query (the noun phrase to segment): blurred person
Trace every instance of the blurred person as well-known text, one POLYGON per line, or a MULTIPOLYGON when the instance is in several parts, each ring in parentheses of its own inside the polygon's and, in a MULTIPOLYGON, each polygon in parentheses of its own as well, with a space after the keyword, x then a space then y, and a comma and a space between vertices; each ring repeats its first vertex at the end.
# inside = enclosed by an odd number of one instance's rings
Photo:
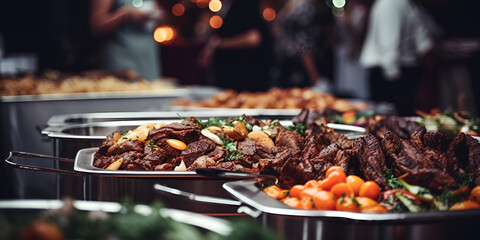
POLYGON ((333 17, 324 4, 314 0, 288 0, 279 12, 274 24, 273 29, 275 40, 275 49, 277 64, 278 84, 282 87, 292 87, 296 86, 301 87, 313 86, 314 89, 328 92, 332 90, 330 80, 333 76, 333 56, 330 48, 328 47, 330 38, 334 35, 331 30, 333 29, 333 17))
POLYGON ((369 69, 370 88, 372 100, 377 101, 387 101, 395 104, 399 115, 413 115, 416 107, 415 102, 418 86, 423 74, 424 69, 422 62, 428 55, 434 46, 434 42, 426 23, 431 21, 426 13, 420 8, 418 4, 412 0, 376 0, 372 7, 367 34, 360 58, 361 64, 369 69))
POLYGON ((162 72, 160 62, 160 53, 154 40, 153 35, 154 30, 159 24, 165 14, 158 4, 154 1, 146 0, 141 1, 129 0, 91 0, 90 28, 93 35, 104 39, 103 45, 100 51, 100 65, 105 70, 134 70, 144 78, 150 80, 154 80, 162 76, 162 72))
POLYGON ((335 67, 335 91, 338 96, 358 98, 366 99, 370 97, 370 93, 368 81, 368 71, 359 63, 359 59, 366 33, 370 10, 373 0, 349 0, 344 7, 344 14, 336 18, 337 22, 339 41, 335 47, 335 58, 336 62, 335 67))
POLYGON ((259 12, 259 0, 224 0, 222 10, 218 13, 223 19, 223 24, 213 34, 208 40, 199 57, 199 64, 204 67, 211 67, 212 81, 213 85, 223 88, 239 91, 263 91, 267 90, 270 80, 270 73, 272 60, 271 37, 265 21, 259 12))

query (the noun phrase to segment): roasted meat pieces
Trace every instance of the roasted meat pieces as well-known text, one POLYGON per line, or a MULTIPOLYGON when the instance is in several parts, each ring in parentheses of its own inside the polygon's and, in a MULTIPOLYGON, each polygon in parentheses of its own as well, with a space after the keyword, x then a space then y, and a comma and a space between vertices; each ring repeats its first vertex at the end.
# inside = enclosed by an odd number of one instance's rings
POLYGON ((384 153, 382 147, 377 138, 372 135, 367 135, 367 136, 355 139, 354 146, 354 150, 360 164, 360 170, 363 174, 367 180, 375 181, 384 189, 388 189, 389 186, 385 178, 385 172, 387 171, 387 167, 384 153))
POLYGON ((120 170, 148 170, 167 171, 172 170, 184 163, 186 171, 198 168, 217 168, 234 171, 257 172, 278 176, 280 187, 289 188, 296 184, 302 184, 311 179, 323 179, 328 168, 339 165, 348 175, 354 174, 377 183, 385 190, 390 188, 385 175, 388 169, 392 169, 394 176, 405 179, 409 183, 426 187, 435 192, 457 188, 461 185, 457 180, 460 176, 466 174, 471 177, 476 185, 480 185, 480 143, 469 135, 461 133, 454 138, 442 130, 428 132, 424 127, 419 127, 414 130, 403 123, 401 119, 390 118, 389 125, 400 127, 401 131, 385 131, 378 135, 369 134, 354 140, 336 132, 319 121, 307 121, 308 112, 303 111, 297 118, 298 123, 309 123, 306 131, 302 134, 276 124, 273 131, 268 124, 252 117, 243 115, 241 121, 253 126, 264 127, 272 132, 269 137, 274 143, 273 147, 249 137, 238 139, 229 138, 228 135, 222 135, 223 146, 202 134, 203 127, 198 120, 193 118, 155 128, 149 129, 147 139, 122 141, 117 133, 108 136, 94 156, 94 167, 105 168, 120 158, 124 159, 120 170), (170 145, 167 139, 177 139, 186 144, 186 148, 181 150, 170 145))

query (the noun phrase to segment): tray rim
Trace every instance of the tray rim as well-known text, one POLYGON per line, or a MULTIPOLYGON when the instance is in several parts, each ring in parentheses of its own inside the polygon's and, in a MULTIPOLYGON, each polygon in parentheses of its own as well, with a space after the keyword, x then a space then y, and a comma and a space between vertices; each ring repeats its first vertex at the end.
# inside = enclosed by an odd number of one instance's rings
POLYGON ((248 180, 244 180, 227 182, 222 185, 225 190, 231 195, 240 201, 266 214, 280 215, 292 217, 305 217, 317 219, 339 220, 386 223, 404 223, 423 222, 421 223, 444 221, 452 221, 453 219, 472 218, 480 218, 480 209, 474 210, 452 211, 421 212, 419 213, 359 213, 340 211, 305 210, 292 208, 269 196, 259 189, 255 184, 258 180, 252 179, 248 180))

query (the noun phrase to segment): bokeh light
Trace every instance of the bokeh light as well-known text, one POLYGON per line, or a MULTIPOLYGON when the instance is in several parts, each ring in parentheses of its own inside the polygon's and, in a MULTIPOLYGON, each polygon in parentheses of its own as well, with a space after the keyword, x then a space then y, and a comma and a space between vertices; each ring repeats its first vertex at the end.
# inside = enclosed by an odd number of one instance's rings
POLYGON ((196 2, 197 6, 201 8, 205 8, 209 6, 209 2, 211 1, 208 0, 196 0, 196 2))
POLYGON ((273 21, 276 17, 276 13, 274 9, 270 8, 265 8, 263 11, 263 18, 267 21, 273 21))
POLYGON ((179 3, 175 4, 172 8, 172 13, 176 16, 182 16, 185 12, 185 6, 183 5, 184 4, 179 3))
POLYGON ((154 32, 154 37, 155 41, 159 43, 163 43, 168 42, 174 39, 175 35, 176 34, 174 29, 172 27, 168 26, 161 26, 157 28, 156 28, 154 32))
POLYGON ((216 12, 220 11, 222 7, 222 2, 221 4, 220 0, 211 0, 209 4, 209 8, 212 12, 216 12))
POLYGON ((217 15, 215 15, 211 17, 209 23, 212 28, 217 29, 221 27, 223 23, 223 19, 219 16, 217 15))
POLYGON ((346 2, 346 0, 332 0, 332 3, 334 7, 339 8, 343 8, 345 6, 346 2))

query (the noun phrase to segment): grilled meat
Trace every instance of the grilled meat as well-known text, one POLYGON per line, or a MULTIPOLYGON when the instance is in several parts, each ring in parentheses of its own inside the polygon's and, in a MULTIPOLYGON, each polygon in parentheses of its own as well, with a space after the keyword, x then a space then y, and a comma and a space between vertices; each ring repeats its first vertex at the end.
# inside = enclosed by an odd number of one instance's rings
POLYGON ((354 151, 355 151, 360 163, 360 169, 363 174, 367 180, 371 180, 376 182, 384 189, 389 189, 390 187, 387 182, 384 175, 387 170, 385 155, 379 142, 375 136, 371 135, 368 135, 363 137, 355 139, 354 146, 354 151))

